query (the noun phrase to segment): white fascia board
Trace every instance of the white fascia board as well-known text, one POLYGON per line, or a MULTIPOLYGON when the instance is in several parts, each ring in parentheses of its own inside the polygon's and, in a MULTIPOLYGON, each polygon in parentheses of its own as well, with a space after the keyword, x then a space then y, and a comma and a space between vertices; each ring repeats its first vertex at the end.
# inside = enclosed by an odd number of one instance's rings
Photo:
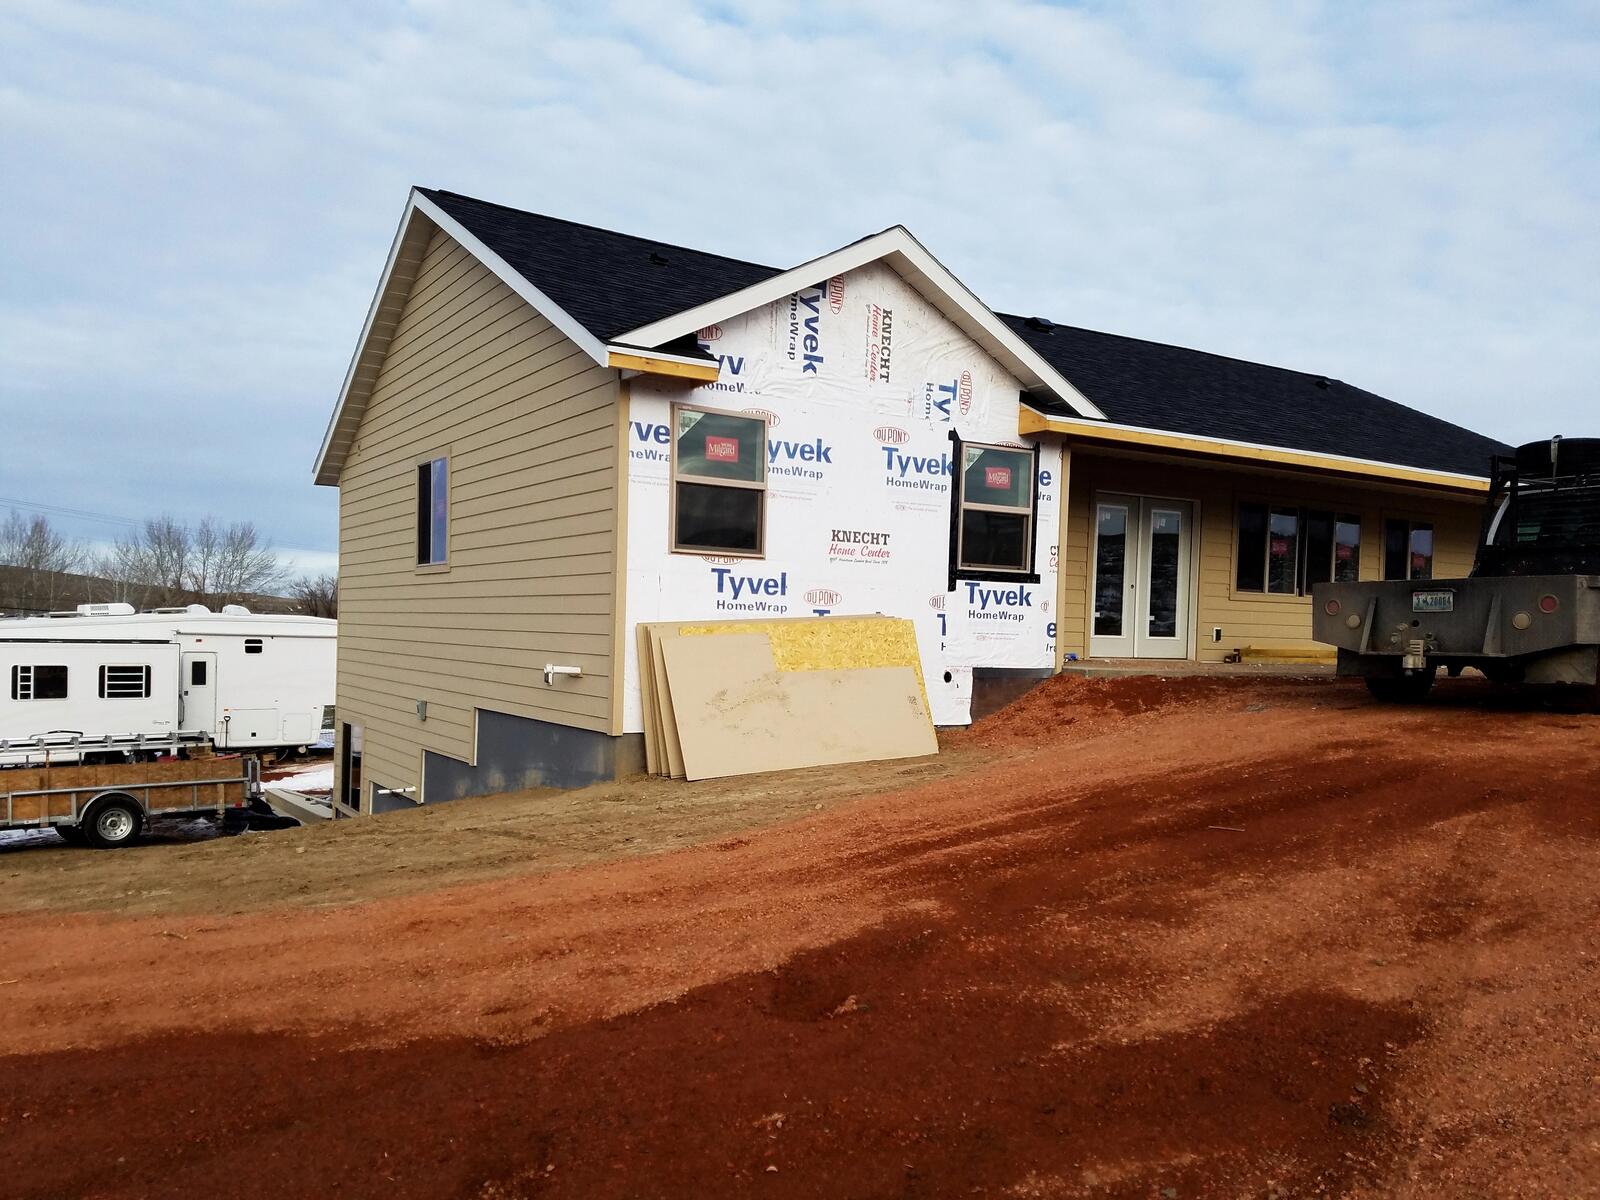
POLYGON ((416 209, 417 192, 413 189, 399 223, 380 279, 346 373, 335 408, 331 416, 315 463, 314 478, 320 482, 323 477, 335 430, 346 408, 353 380, 390 281, 398 256, 416 209))
POLYGON ((454 239, 460 243, 514 292, 525 300, 556 328, 572 341, 599 365, 606 365, 606 352, 603 343, 586 328, 435 203, 414 190, 412 196, 413 203, 454 239))
POLYGON ((648 346, 667 342, 774 302, 802 289, 885 258, 901 258, 893 267, 921 290, 928 288, 963 315, 1013 361, 1004 365, 1021 375, 1023 384, 1053 391, 1088 420, 1105 420, 1104 413, 1021 339, 902 226, 895 226, 743 289, 624 333, 616 340, 648 346))
MULTIPOLYGON (((1423 472, 1445 481, 1459 481, 1465 484, 1479 484, 1488 482, 1487 475, 1474 475, 1379 460, 1373 460, 1300 447, 1248 442, 1151 427, 1137 426, 1103 420, 1083 423, 1085 437, 1101 432, 1121 432, 1172 437, 1216 446, 1220 450, 1234 449, 1306 455, 1355 466, 1373 467, 1397 471, 1423 472)), ((1024 402, 1024 406, 1047 421, 1072 422, 1077 420, 1046 412, 1024 402)), ((1153 451, 1159 453, 1160 447, 1152 447, 1153 451)))

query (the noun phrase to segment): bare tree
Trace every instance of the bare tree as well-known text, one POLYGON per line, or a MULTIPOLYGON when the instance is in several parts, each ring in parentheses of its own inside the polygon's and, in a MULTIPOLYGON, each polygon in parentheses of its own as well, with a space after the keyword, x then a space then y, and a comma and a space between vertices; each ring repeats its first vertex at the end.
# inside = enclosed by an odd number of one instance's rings
POLYGON ((275 594, 288 583, 289 573, 251 522, 239 522, 230 525, 222 532, 209 594, 224 602, 236 601, 254 593, 275 594))
POLYGON ((124 594, 117 596, 141 606, 179 604, 190 600, 189 580, 193 542, 189 528, 169 514, 147 520, 136 530, 118 539, 102 564, 102 573, 115 580, 124 594))
POLYGON ((294 584, 290 593, 302 612, 310 616, 333 618, 337 617, 338 603, 338 576, 331 574, 323 574, 316 576, 304 576, 294 584))
POLYGON ((83 545, 55 529, 46 516, 36 514, 29 519, 13 509, 0 525, 0 566, 13 568, 6 573, 9 585, 0 597, 0 606, 26 610, 51 610, 71 587, 67 575, 83 566, 86 556, 83 545))

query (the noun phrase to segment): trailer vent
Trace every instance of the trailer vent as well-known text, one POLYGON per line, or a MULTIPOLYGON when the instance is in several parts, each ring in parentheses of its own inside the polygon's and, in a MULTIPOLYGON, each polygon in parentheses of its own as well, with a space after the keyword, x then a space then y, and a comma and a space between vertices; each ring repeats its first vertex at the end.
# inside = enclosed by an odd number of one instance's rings
POLYGON ((123 603, 88 603, 78 605, 75 610, 78 615, 87 616, 127 616, 135 614, 135 609, 131 604, 123 603))
POLYGON ((263 639, 257 638, 248 638, 244 640, 244 654, 259 654, 263 653, 264 644, 263 639))

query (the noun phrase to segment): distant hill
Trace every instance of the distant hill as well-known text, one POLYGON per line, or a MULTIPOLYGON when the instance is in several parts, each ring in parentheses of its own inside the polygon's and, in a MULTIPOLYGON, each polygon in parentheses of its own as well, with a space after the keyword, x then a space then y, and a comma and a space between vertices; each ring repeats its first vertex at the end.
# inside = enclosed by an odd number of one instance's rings
POLYGON ((240 604, 258 613, 294 613, 300 611, 297 601, 288 597, 253 594, 220 596, 120 582, 95 575, 35 571, 29 568, 0 566, 0 616, 42 615, 52 611, 71 610, 84 603, 126 602, 141 610, 153 608, 198 603, 217 609, 226 603, 240 604))

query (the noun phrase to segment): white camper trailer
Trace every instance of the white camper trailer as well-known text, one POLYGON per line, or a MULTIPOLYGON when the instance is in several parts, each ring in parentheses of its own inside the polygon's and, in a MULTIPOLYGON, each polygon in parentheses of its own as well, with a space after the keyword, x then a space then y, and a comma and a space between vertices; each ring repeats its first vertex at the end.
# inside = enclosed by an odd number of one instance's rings
POLYGON ((47 745, 52 761, 70 761, 77 745, 85 757, 104 746, 139 749, 205 739, 221 750, 299 749, 316 743, 335 694, 335 620, 300 616, 258 615, 231 604, 218 613, 200 605, 138 613, 129 605, 83 605, 71 613, 0 621, 0 766, 42 761, 47 745))

